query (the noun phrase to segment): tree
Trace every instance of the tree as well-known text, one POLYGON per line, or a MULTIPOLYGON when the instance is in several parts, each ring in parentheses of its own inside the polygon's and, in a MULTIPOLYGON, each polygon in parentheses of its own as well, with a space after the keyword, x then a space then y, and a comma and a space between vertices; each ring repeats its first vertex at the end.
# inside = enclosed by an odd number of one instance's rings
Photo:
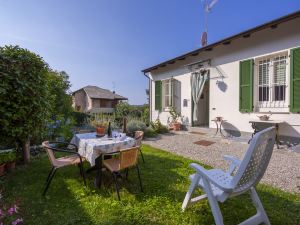
POLYGON ((40 56, 18 46, 6 46, 0 48, 0 122, 1 128, 0 133, 0 137, 11 140, 16 141, 21 144, 23 152, 23 157, 24 163, 28 163, 30 160, 30 140, 40 135, 44 130, 51 113, 51 107, 54 97, 49 91, 48 73, 49 69, 48 66, 40 56))
POLYGON ((69 77, 67 73, 63 71, 61 72, 50 70, 48 73, 49 92, 53 99, 53 102, 51 106, 51 119, 48 124, 48 137, 53 139, 57 137, 64 138, 65 140, 69 139, 72 135, 71 128, 73 125, 72 120, 73 116, 72 97, 69 91, 70 86, 69 77))
POLYGON ((116 117, 118 117, 122 118, 128 116, 131 112, 132 107, 126 102, 120 102, 116 105, 115 112, 116 117))
POLYGON ((53 112, 51 112, 53 120, 57 116, 65 116, 63 117, 67 118, 70 116, 73 111, 72 104, 72 97, 70 93, 69 92, 70 87, 71 87, 68 74, 64 71, 61 72, 50 70, 47 75, 48 79, 49 87, 49 91, 52 96, 53 100, 53 104, 52 106, 53 112))

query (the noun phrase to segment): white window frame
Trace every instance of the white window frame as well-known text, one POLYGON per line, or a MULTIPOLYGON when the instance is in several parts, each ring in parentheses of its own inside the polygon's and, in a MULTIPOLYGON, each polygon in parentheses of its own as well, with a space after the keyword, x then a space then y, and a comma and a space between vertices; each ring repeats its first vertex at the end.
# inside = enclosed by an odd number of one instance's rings
POLYGON ((258 112, 279 112, 277 113, 285 112, 289 112, 289 103, 290 95, 289 97, 290 89, 289 91, 290 77, 290 69, 289 65, 290 61, 289 55, 289 51, 283 51, 263 56, 255 58, 254 60, 255 64, 254 77, 254 101, 255 111, 258 112), (275 96, 274 95, 275 91, 274 84, 274 64, 275 58, 279 57, 282 56, 286 56, 286 71, 285 78, 286 76, 285 83, 285 100, 283 101, 276 101, 274 100, 275 96), (260 61, 264 60, 268 60, 269 59, 270 60, 269 71, 269 84, 268 82, 269 89, 268 94, 269 92, 269 100, 267 101, 259 101, 259 65, 260 61))
POLYGON ((172 78, 168 78, 170 79, 166 79, 162 80, 162 109, 165 111, 169 111, 170 109, 173 105, 173 100, 172 102, 173 97, 172 88, 172 78), (170 104, 171 105, 166 105, 166 97, 168 97, 170 104), (166 86, 167 82, 169 85, 168 90, 168 94, 166 94, 166 86))

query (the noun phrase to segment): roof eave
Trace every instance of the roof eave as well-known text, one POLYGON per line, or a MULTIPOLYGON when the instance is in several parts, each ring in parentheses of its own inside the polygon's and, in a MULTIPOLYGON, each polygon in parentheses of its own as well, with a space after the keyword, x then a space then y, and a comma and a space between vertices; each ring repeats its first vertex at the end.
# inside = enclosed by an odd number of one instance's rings
POLYGON ((164 67, 168 64, 173 64, 175 61, 180 60, 189 56, 198 55, 200 52, 210 50, 217 46, 221 44, 226 44, 231 42, 232 40, 243 37, 246 38, 250 36, 252 34, 259 31, 269 28, 276 28, 278 24, 280 24, 289 21, 298 17, 300 17, 300 10, 295 12, 263 24, 247 30, 234 35, 216 42, 201 48, 195 50, 184 54, 172 59, 168 60, 156 65, 143 70, 141 71, 145 74, 157 69, 160 67, 164 67))

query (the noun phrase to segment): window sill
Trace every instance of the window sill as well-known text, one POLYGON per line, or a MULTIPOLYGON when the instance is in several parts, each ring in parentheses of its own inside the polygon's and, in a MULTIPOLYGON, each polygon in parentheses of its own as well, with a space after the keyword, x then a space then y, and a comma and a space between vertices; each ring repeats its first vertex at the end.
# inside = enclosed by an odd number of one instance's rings
POLYGON ((269 114, 267 113, 271 114, 269 113, 276 114, 289 114, 290 112, 289 108, 287 107, 283 108, 258 108, 253 112, 260 114, 269 114))
POLYGON ((169 112, 171 109, 171 107, 167 107, 163 109, 163 112, 169 112))

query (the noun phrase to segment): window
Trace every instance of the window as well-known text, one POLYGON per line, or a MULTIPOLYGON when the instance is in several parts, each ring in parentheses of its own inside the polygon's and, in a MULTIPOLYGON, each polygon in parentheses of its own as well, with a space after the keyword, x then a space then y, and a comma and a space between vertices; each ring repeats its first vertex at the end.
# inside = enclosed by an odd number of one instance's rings
POLYGON ((169 80, 163 80, 162 83, 162 105, 163 109, 167 109, 172 106, 172 79, 167 79, 169 80))
POLYGON ((92 99, 92 107, 95 108, 100 108, 100 99, 92 99))
POLYGON ((111 108, 111 101, 106 99, 101 99, 100 102, 100 108, 111 108))
POLYGON ((263 58, 257 59, 255 63, 257 68, 257 74, 256 79, 257 87, 256 91, 257 101, 257 111, 269 111, 274 108, 288 108, 287 90, 288 88, 287 83, 287 52, 270 56, 268 56, 263 58))

